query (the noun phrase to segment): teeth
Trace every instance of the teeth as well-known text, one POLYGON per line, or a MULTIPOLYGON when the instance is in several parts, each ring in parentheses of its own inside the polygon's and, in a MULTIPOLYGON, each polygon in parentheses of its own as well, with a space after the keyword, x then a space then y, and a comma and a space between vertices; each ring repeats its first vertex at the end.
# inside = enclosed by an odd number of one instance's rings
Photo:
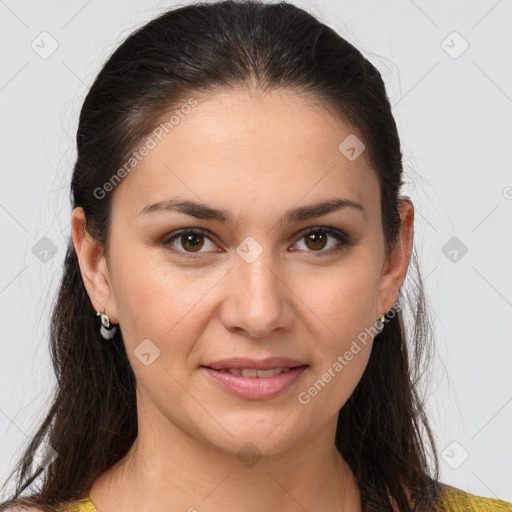
POLYGON ((257 377, 263 378, 267 378, 287 372, 291 369, 289 368, 276 368, 263 370, 253 369, 229 368, 231 369, 221 369, 220 371, 226 372, 230 373, 234 375, 252 378, 257 377))

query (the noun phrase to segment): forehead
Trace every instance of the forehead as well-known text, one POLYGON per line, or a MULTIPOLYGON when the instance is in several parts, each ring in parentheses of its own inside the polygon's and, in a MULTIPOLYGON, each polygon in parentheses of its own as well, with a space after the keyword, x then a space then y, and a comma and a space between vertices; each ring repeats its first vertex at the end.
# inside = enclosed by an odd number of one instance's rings
POLYGON ((339 147, 347 138, 354 137, 362 141, 363 135, 348 124, 335 117, 314 97, 287 90, 268 92, 224 92, 196 99, 198 103, 159 139, 155 137, 153 146, 124 179, 116 191, 113 207, 127 209, 135 216, 149 203, 177 195, 235 211, 241 206, 258 205, 277 211, 279 203, 296 204, 313 202, 331 195, 342 196, 361 203, 375 203, 379 193, 377 179, 367 160, 365 152, 352 161, 339 147))

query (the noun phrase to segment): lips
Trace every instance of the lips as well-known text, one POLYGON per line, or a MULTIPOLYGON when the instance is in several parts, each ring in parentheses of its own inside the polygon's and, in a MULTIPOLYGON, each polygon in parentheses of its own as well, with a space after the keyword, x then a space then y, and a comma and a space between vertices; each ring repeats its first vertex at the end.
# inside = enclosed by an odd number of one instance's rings
POLYGON ((307 365, 295 367, 290 370, 268 378, 246 378, 242 376, 234 375, 224 371, 216 370, 206 367, 200 367, 204 374, 209 378, 217 385, 230 394, 242 399, 251 400, 264 400, 273 398, 284 393, 288 390, 295 384, 307 367, 307 365))
POLYGON ((295 384, 301 374, 310 366, 300 361, 288 358, 275 357, 261 360, 242 358, 216 361, 210 362, 206 365, 201 365, 201 370, 218 385, 227 392, 241 399, 254 400, 263 400, 273 398, 285 392, 295 384))

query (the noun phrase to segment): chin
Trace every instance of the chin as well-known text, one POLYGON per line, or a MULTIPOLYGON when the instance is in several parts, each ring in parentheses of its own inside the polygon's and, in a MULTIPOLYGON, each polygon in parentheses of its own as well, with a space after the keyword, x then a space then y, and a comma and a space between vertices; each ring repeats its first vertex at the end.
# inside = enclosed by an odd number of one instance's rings
POLYGON ((293 413, 280 412, 272 415, 262 411, 258 413, 241 413, 232 418, 218 416, 217 420, 221 424, 198 426, 204 440, 210 444, 229 454, 244 458, 252 455, 256 458, 263 456, 279 455, 292 449, 304 439, 304 425, 297 422, 297 418, 290 422, 293 413))

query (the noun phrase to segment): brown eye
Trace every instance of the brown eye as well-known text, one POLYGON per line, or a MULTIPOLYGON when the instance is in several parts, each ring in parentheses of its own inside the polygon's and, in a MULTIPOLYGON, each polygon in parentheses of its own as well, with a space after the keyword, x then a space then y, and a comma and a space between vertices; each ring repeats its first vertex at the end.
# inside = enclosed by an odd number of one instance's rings
POLYGON ((204 240, 202 240, 203 235, 194 233, 190 233, 192 234, 181 235, 179 239, 182 246, 186 250, 197 251, 201 249, 204 244, 204 240))
POLYGON ((323 249, 327 245, 328 236, 326 233, 319 231, 307 234, 304 238, 306 242, 307 247, 313 250, 323 249))
POLYGON ((199 254, 211 251, 215 251, 216 246, 205 233, 199 230, 185 229, 172 234, 164 241, 164 245, 170 245, 173 251, 181 254, 185 256, 194 254, 195 253, 199 254), (207 250, 203 251, 201 250, 206 246, 207 250), (208 241, 212 245, 208 248, 208 241))
POLYGON ((348 235, 342 231, 328 227, 317 227, 315 228, 311 228, 307 231, 302 233, 301 237, 297 243, 303 241, 306 248, 305 251, 308 252, 324 254, 325 253, 329 254, 335 252, 344 248, 344 247, 352 245, 352 241, 348 235), (329 244, 329 237, 337 241, 337 242, 329 244))

